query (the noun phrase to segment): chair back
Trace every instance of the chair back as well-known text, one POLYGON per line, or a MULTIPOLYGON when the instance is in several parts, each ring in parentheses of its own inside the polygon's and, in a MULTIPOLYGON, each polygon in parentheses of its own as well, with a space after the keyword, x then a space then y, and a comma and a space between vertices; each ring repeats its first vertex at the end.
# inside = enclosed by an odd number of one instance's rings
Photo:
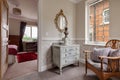
POLYGON ((113 40, 109 40, 106 44, 105 47, 111 47, 113 49, 119 49, 120 47, 120 40, 115 39, 111 39, 113 40))
MULTIPOLYGON (((120 59, 115 60, 117 59, 115 59, 111 60, 113 59, 108 59, 108 71, 111 72, 119 72, 120 68, 119 70, 120 66, 120 59)), ((120 40, 114 39, 113 40, 109 40, 106 44, 105 47, 111 47, 113 49, 120 49, 120 40)), ((117 55, 117 57, 118 57, 118 56, 117 55)))

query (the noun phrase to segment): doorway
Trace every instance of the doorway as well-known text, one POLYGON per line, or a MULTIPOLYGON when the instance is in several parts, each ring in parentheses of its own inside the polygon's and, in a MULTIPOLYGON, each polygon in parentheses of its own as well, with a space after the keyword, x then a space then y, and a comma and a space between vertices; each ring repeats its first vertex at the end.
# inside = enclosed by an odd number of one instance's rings
POLYGON ((38 53, 38 37, 37 33, 38 35, 38 17, 36 16, 38 16, 37 12, 38 14, 37 7, 38 9, 37 3, 38 5, 38 0, 8 0, 9 8, 10 9, 9 12, 9 47, 16 48, 13 50, 18 50, 13 52, 18 52, 14 54, 10 53, 8 57, 9 66, 7 72, 9 73, 5 75, 6 78, 4 79, 10 78, 8 79, 12 78, 19 77, 25 74, 33 72, 37 72, 37 68, 38 64, 37 62, 38 58, 37 59, 38 53), (20 32, 23 32, 22 35, 22 49, 20 46, 20 39, 21 37, 20 32), (21 31, 20 30, 23 25, 24 25, 24 29, 21 31), (13 74, 10 75, 11 71, 12 72, 13 74), (14 70, 14 72, 13 73, 12 71, 14 70), (24 69, 23 67, 24 65, 24 69))

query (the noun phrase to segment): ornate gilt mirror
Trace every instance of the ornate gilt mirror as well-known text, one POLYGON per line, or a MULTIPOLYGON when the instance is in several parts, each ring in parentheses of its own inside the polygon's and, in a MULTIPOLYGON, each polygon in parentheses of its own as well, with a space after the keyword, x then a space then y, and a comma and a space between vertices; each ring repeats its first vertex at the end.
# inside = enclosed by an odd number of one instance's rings
POLYGON ((56 27, 60 32, 64 32, 65 28, 66 26, 67 28, 67 20, 65 15, 64 14, 62 8, 58 14, 57 13, 54 21, 56 26, 56 27))

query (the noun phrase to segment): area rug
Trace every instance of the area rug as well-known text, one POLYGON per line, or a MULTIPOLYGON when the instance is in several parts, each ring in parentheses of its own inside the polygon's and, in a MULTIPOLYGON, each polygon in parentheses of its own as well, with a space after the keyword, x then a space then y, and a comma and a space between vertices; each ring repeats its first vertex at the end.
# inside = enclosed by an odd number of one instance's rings
POLYGON ((18 64, 19 63, 29 61, 38 59, 37 58, 37 54, 34 52, 25 52, 21 54, 17 54, 16 56, 18 64))

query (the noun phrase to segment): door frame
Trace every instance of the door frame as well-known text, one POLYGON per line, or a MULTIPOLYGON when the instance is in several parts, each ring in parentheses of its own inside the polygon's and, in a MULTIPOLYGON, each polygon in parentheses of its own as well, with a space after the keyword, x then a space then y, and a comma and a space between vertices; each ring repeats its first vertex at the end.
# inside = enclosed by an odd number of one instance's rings
POLYGON ((42 0, 38 0, 38 46, 37 44, 38 48, 38 58, 37 62, 38 60, 37 64, 38 68, 38 72, 41 72, 42 70, 42 64, 41 66, 42 62, 42 48, 41 50, 42 42, 42 27, 43 23, 42 12, 42 7, 43 3, 42 5, 42 0))
MULTIPOLYGON (((1 34, 2 32, 2 6, 4 5, 7 10, 7 23, 6 23, 8 27, 8 13, 9 7, 7 1, 8 0, 0 0, 0 35, 3 35, 1 34)), ((2 53, 2 37, 0 37, 0 80, 2 80, 3 77, 7 69, 5 70, 3 74, 2 73, 2 69, 1 71, 2 67, 2 61, 1 63, 2 59, 1 61, 2 53)), ((6 62, 8 65, 8 47, 6 46, 7 47, 6 50, 6 62)), ((6 69, 8 66, 7 64, 6 69)), ((8 38, 8 33, 7 36, 8 38)))

